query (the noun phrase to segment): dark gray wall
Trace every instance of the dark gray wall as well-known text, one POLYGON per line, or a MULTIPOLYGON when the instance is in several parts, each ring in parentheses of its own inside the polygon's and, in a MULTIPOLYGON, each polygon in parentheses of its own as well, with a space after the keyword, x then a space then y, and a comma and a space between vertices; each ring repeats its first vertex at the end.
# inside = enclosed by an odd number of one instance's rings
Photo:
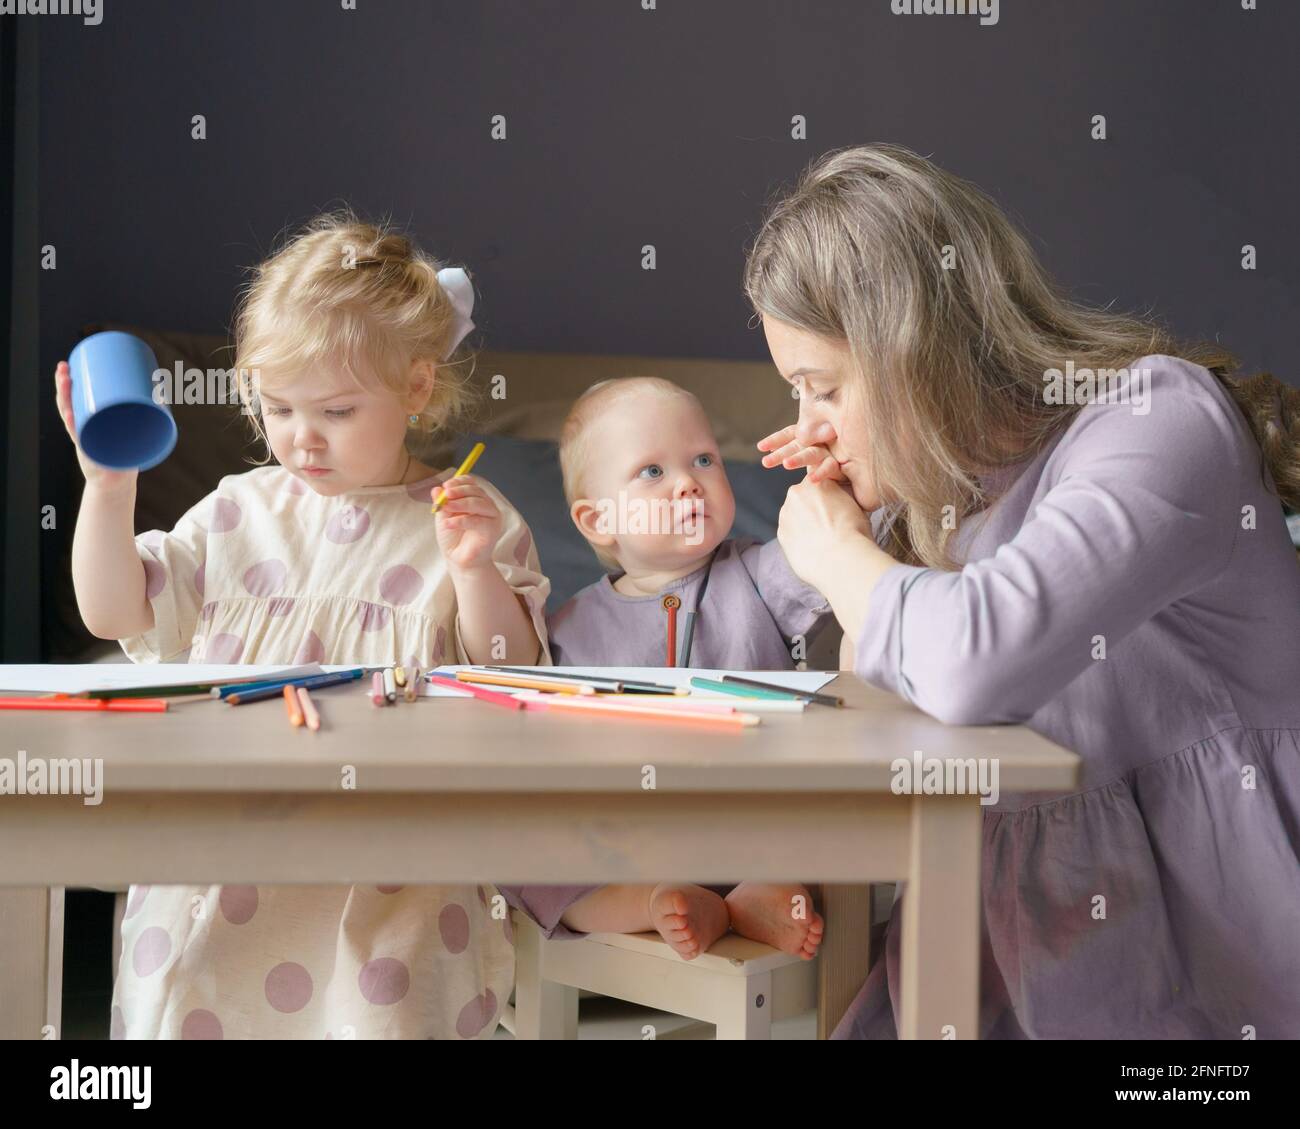
MULTIPOLYGON (((889 0, 662 0, 649 12, 636 0, 363 0, 350 12, 337 0, 105 0, 101 26, 49 15, 40 19, 40 243, 58 247, 58 271, 39 274, 41 372, 20 374, 42 399, 42 496, 59 503, 80 487, 50 400, 48 374, 88 320, 114 319, 164 328, 219 331, 227 325, 243 268, 262 257, 285 228, 340 200, 409 225, 427 248, 476 272, 484 342, 495 348, 757 358, 766 354, 738 289, 744 249, 769 194, 825 149, 873 140, 903 142, 983 186, 1030 231, 1048 266, 1083 299, 1159 313, 1184 335, 1218 336, 1246 361, 1296 381, 1300 276, 1295 187, 1300 181, 1295 83, 1300 3, 1259 0, 1259 11, 1243 11, 1239 0, 1001 0, 998 25, 984 28, 971 16, 893 16, 889 0), (1089 139, 1092 114, 1108 116, 1110 140, 1089 139), (1258 246, 1259 270, 1241 271, 1240 246, 1258 246), (640 270, 642 244, 658 246, 658 271, 640 270), (507 115, 508 141, 490 140, 491 115, 507 115), (791 115, 807 116, 808 140, 790 140, 791 115), (191 115, 207 116, 208 140, 191 141, 191 115)), ((47 561, 72 528, 69 520, 43 546, 47 561)))
POLYGON ((648 13, 638 0, 358 0, 358 11, 343 11, 338 0, 106 0, 101 27, 46 16, 42 31, 42 241, 59 245, 59 271, 42 278, 42 327, 47 360, 56 358, 84 319, 119 318, 172 328, 218 329, 228 322, 240 267, 259 258, 282 228, 339 199, 410 224, 434 252, 468 263, 480 283, 485 341, 506 348, 760 357, 764 347, 738 291, 743 249, 767 193, 825 149, 872 140, 901 141, 983 186, 1033 232, 1050 267, 1085 298, 1159 310, 1184 332, 1221 336, 1252 362, 1293 370, 1300 334, 1294 314, 1300 277, 1295 196, 1299 175, 1295 82, 1300 3, 1260 0, 1261 11, 1242 12, 1238 0, 1002 0, 998 25, 982 28, 972 17, 892 16, 888 0, 662 0, 648 13), (1089 140, 1091 114, 1108 115, 1110 140, 1089 140), (1239 247, 1257 244, 1261 269, 1242 272, 1239 247), (658 245, 658 272, 639 269, 641 244, 658 245), (489 118, 508 115, 508 141, 489 140, 489 118), (808 116, 808 141, 788 139, 792 114, 808 116), (191 114, 207 115, 208 141, 190 140, 191 114))

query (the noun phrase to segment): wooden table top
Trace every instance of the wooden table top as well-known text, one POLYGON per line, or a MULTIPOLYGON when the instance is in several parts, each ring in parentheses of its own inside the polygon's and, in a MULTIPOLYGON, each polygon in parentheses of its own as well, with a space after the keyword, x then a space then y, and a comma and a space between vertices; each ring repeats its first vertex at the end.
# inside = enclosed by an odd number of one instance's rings
POLYGON ((629 721, 550 712, 511 711, 473 699, 437 697, 377 709, 360 684, 330 688, 313 695, 324 723, 319 733, 290 727, 280 698, 236 708, 208 698, 176 699, 165 714, 97 714, 9 711, 0 716, 4 757, 103 759, 105 791, 209 793, 338 792, 345 765, 355 766, 366 792, 562 793, 641 793, 644 766, 654 766, 658 791, 758 793, 888 791, 895 757, 997 758, 1001 791, 1063 791, 1076 784, 1078 757, 1022 726, 946 726, 850 673, 841 673, 822 691, 844 697, 844 708, 810 705, 803 714, 764 713, 759 726, 734 732, 680 721, 629 721))

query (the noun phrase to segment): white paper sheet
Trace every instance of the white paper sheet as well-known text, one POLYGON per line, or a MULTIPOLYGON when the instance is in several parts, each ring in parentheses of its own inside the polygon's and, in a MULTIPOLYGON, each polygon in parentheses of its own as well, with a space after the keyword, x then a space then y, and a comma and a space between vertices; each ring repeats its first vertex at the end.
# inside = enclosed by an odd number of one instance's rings
MULTIPOLYGON (((736 702, 737 696, 691 687, 690 678, 697 677, 719 680, 724 673, 807 692, 816 692, 837 676, 836 671, 769 671, 723 670, 704 668, 600 667, 575 666, 568 667, 519 667, 545 674, 559 675, 566 672, 616 680, 651 682, 689 688, 693 697, 725 698, 736 702)), ((422 696, 466 697, 470 694, 423 682, 419 690, 422 696)), ((433 672, 453 679, 457 670, 483 669, 469 666, 441 666, 433 672)), ((486 686, 486 689, 514 692, 508 687, 486 686)))
POLYGON ((315 663, 293 666, 280 665, 84 663, 80 664, 0 664, 0 693, 78 693, 93 690, 113 690, 168 685, 235 680, 251 681, 323 673, 325 669, 350 669, 346 667, 324 668, 315 663))

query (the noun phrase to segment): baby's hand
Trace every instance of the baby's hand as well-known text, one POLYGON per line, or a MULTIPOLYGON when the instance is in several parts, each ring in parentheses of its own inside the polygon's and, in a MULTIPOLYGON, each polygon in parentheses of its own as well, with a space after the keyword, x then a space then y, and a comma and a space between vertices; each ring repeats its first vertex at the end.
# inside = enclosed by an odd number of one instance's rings
POLYGON ((493 549, 503 532, 504 521, 499 509, 478 480, 472 474, 455 477, 432 489, 431 498, 436 500, 440 492, 445 490, 445 501, 435 516, 437 537, 443 554, 452 568, 466 570, 491 562, 493 549))
POLYGON ((68 363, 62 360, 56 367, 55 377, 56 389, 56 402, 59 415, 76 450, 77 458, 88 485, 92 485, 102 489, 126 488, 133 485, 138 477, 138 470, 116 471, 103 467, 89 459, 82 450, 77 440, 72 402, 72 380, 68 363))
MULTIPOLYGON (((760 440, 756 445, 760 451, 768 451, 761 461, 763 467, 772 468, 779 464, 790 470, 803 466, 809 468, 805 481, 813 483, 825 480, 847 480, 838 461, 831 456, 827 447, 820 445, 805 446, 795 438, 795 425, 790 425, 760 440)), ((832 435, 829 424, 822 423, 818 434, 828 443, 832 435)))

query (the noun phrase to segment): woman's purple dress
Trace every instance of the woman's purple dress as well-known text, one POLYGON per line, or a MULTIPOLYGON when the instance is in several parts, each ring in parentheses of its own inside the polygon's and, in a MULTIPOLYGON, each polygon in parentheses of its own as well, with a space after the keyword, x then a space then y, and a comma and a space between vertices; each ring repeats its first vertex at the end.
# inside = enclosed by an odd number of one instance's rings
MULTIPOLYGON (((1072 793, 1006 795, 984 813, 981 1036, 997 1038, 1300 1038, 1300 570, 1277 499, 1262 479, 1260 451, 1231 399, 1208 370, 1178 359, 1151 355, 1136 362, 1109 402, 1089 403, 1062 435, 1022 467, 998 502, 959 531, 960 573, 895 566, 877 584, 856 650, 856 673, 951 724, 1021 723, 1079 754, 1082 778, 1072 793), (1148 413, 1139 407, 1143 369, 1149 373, 1148 413)), ((889 922, 886 947, 834 1037, 894 1038, 899 1004, 901 898, 889 922)))

